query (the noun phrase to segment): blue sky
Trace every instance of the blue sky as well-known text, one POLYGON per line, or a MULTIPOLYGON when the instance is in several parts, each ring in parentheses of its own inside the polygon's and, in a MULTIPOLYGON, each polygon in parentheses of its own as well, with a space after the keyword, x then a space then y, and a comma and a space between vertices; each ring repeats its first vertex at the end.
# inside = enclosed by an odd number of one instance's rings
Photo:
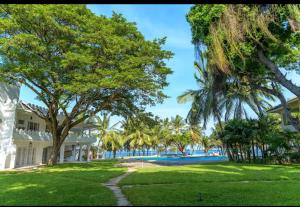
MULTIPOLYGON (((174 116, 178 114, 185 118, 190 108, 191 103, 181 104, 177 104, 176 97, 188 89, 196 89, 197 86, 193 75, 195 71, 193 64, 194 58, 194 48, 191 42, 191 34, 190 27, 186 20, 185 16, 192 5, 175 4, 171 5, 136 5, 132 4, 122 5, 114 5, 88 5, 88 8, 98 15, 102 15, 111 16, 112 11, 123 14, 126 19, 131 22, 136 22, 139 31, 149 40, 166 36, 167 40, 164 49, 170 50, 174 53, 174 57, 167 62, 167 65, 173 70, 173 74, 168 77, 169 86, 165 88, 164 92, 171 97, 164 101, 164 103, 147 109, 150 111, 163 118, 174 116)), ((21 93, 21 99, 35 104, 41 104, 36 100, 34 100, 35 94, 28 89, 22 86, 21 93)), ((209 134, 213 125, 212 120, 210 120, 207 127, 206 133, 209 134)), ((289 76, 298 83, 300 83, 298 75, 290 74, 289 76)), ((292 97, 291 93, 285 93, 288 98, 292 97)), ((121 118, 114 117, 113 122, 117 121, 121 118)))

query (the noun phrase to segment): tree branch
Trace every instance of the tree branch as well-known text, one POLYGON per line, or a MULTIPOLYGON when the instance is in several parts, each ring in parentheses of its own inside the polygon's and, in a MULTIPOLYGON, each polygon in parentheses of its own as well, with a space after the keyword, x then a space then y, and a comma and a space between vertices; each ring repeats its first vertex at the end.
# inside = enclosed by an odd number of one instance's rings
POLYGON ((268 68, 273 72, 275 76, 278 83, 279 83, 293 93, 299 98, 300 98, 300 87, 296 85, 290 80, 286 79, 286 77, 284 76, 276 65, 264 55, 262 50, 260 49, 258 49, 258 56, 260 61, 268 68))

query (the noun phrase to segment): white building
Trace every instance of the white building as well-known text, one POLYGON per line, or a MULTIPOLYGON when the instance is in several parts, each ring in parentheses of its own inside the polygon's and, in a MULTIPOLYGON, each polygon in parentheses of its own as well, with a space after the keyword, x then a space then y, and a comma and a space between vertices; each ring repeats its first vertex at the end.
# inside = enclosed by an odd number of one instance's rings
MULTIPOLYGON (((281 115, 281 126, 283 129, 296 132, 298 130, 292 125, 291 125, 285 115, 283 107, 281 104, 278 105, 266 111, 269 113, 276 113, 281 115)), ((293 116, 299 119, 300 111, 300 100, 296 97, 287 101, 287 104, 290 111, 293 116)))
MULTIPOLYGON (((46 163, 50 156, 52 145, 52 137, 47 128, 45 121, 40 118, 31 111, 38 106, 27 104, 19 100, 20 87, 12 86, 0 83, 0 169, 13 168, 31 165, 37 165, 46 163)), ((95 129, 95 125, 92 123, 86 122, 73 128, 60 149, 59 160, 60 163, 66 162, 83 161, 83 155, 89 162, 89 156, 87 156, 91 145, 96 141, 96 136, 91 133, 91 130, 95 129)), ((60 120, 64 119, 62 113, 58 118, 60 120)), ((42 108, 40 106, 40 110, 47 110, 42 108)))

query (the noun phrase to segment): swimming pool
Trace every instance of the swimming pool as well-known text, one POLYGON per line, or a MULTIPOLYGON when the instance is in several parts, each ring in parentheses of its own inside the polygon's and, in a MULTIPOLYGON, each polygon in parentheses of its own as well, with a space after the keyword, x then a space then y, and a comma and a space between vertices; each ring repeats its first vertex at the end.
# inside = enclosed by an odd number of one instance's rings
POLYGON ((155 157, 131 158, 130 160, 148 161, 153 162, 174 163, 196 163, 201 162, 220 161, 226 161, 229 159, 225 156, 188 156, 186 157, 155 157))

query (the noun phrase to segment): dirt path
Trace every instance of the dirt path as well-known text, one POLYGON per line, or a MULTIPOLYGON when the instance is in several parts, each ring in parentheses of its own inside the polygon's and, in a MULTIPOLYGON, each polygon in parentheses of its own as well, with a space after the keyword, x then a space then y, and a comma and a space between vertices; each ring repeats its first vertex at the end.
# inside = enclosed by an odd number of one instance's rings
POLYGON ((109 188, 114 194, 117 199, 117 206, 132 206, 125 196, 124 195, 121 190, 118 184, 121 180, 136 170, 135 168, 131 167, 129 167, 127 172, 126 173, 119 176, 111 179, 107 182, 103 184, 105 186, 109 188))

